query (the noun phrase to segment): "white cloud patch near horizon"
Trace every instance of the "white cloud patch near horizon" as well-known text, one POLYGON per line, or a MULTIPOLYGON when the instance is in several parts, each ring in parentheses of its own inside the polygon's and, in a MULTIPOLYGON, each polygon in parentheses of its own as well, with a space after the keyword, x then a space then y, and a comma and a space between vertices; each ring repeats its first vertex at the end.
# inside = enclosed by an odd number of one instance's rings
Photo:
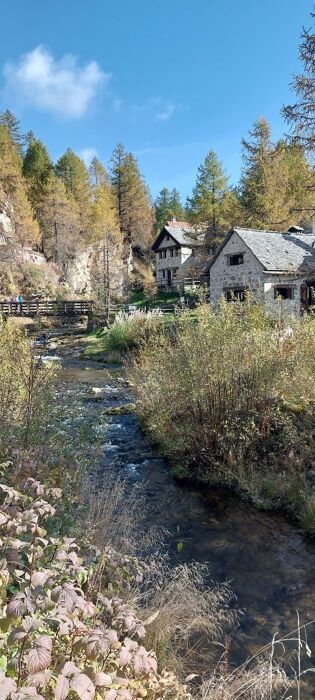
POLYGON ((99 88, 110 81, 111 75, 103 72, 96 61, 92 61, 82 67, 78 66, 77 58, 71 54, 66 54, 59 62, 44 46, 40 45, 31 51, 23 55, 17 63, 11 62, 6 63, 3 69, 3 73, 5 80, 5 91, 26 103, 41 109, 52 112, 66 118, 79 118, 85 115, 99 88))
POLYGON ((161 109, 155 114, 155 117, 157 121, 168 121, 173 115, 177 110, 181 109, 181 105, 177 105, 174 103, 168 102, 166 103, 161 105, 161 109))
POLYGON ((98 153, 96 149, 93 147, 88 147, 81 149, 79 152, 79 156, 85 163, 88 168, 91 164, 92 160, 96 157, 98 157, 98 153))

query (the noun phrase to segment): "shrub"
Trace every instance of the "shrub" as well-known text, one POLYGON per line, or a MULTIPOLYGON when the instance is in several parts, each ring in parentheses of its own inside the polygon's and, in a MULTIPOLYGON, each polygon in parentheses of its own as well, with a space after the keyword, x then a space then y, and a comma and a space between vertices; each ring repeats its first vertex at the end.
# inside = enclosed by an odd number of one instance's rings
POLYGON ((130 377, 138 396, 138 409, 147 427, 177 470, 177 474, 209 481, 235 485, 247 490, 257 499, 262 499, 261 480, 271 473, 282 473, 285 469, 287 484, 283 478, 282 491, 277 493, 273 501, 276 505, 281 503, 295 511, 295 505, 288 495, 288 486, 291 477, 299 478, 303 501, 307 492, 306 481, 314 444, 314 430, 313 409, 315 397, 315 321, 309 317, 297 322, 287 333, 274 326, 260 305, 249 303, 223 304, 218 312, 214 312, 208 305, 200 306, 193 319, 186 313, 180 317, 173 331, 154 339, 149 339, 143 344, 129 368, 130 377))
POLYGON ((44 428, 43 416, 46 414, 44 409, 49 400, 51 383, 53 375, 52 368, 43 367, 34 356, 31 351, 29 342, 23 331, 16 326, 13 321, 8 320, 7 322, 0 322, 0 404, 1 416, 0 439, 0 450, 21 444, 26 445, 37 440, 44 428))
POLYGON ((155 311, 145 312, 140 310, 136 310, 131 314, 120 312, 116 317, 114 322, 104 334, 104 350, 112 350, 125 351, 137 347, 151 335, 159 332, 163 326, 163 317, 160 311, 155 311))
POLYGON ((1 631, 1 698, 17 700, 27 697, 41 698, 40 692, 60 700, 72 697, 92 700, 96 692, 98 697, 130 699, 134 697, 184 697, 187 693, 186 688, 178 683, 173 675, 165 672, 158 675, 155 654, 145 649, 140 640, 145 636, 145 627, 131 608, 119 596, 121 583, 131 585, 134 577, 142 579, 142 567, 134 559, 132 564, 109 547, 103 553, 102 581, 94 576, 98 564, 95 550, 90 550, 83 556, 73 538, 53 538, 49 533, 49 521, 55 517, 55 508, 50 502, 62 497, 59 489, 46 489, 36 480, 28 479, 22 493, 2 483, 0 488, 4 497, 0 514, 1 534, 1 631))

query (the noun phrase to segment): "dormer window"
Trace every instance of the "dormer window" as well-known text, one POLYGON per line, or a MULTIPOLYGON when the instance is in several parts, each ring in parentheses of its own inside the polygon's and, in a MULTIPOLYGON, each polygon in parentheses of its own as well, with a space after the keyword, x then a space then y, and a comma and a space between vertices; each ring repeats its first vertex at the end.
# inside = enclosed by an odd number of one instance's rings
POLYGON ((243 253, 238 253, 240 254, 236 254, 230 255, 228 257, 228 263, 231 267, 232 266, 242 265, 244 261, 244 257, 243 253))

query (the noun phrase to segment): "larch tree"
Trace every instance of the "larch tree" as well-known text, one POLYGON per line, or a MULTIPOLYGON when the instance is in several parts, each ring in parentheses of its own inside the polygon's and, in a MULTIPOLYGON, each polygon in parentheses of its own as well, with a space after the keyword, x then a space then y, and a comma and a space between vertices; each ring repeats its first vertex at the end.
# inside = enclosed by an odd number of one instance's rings
POLYGON ((265 118, 261 117, 254 123, 249 139, 242 139, 243 151, 243 166, 240 185, 241 201, 244 212, 244 223, 255 228, 270 228, 276 230, 283 230, 289 211, 289 204, 286 200, 288 180, 288 171, 285 161, 283 148, 276 149, 271 141, 271 129, 265 118))
POLYGON ((23 151, 23 145, 24 139, 21 133, 20 124, 19 120, 15 116, 9 109, 8 109, 1 113, 0 114, 0 124, 6 128, 10 136, 12 142, 15 146, 22 157, 23 151))
POLYGON ((290 212, 289 210, 290 223, 296 224, 300 224, 307 227, 311 227, 311 221, 315 213, 315 172, 306 156, 304 148, 300 144, 294 143, 285 143, 285 151, 284 155, 288 173, 288 195, 287 200, 290 204, 290 212))
POLYGON ((53 165, 45 145, 39 140, 32 138, 29 142, 23 161, 22 172, 28 184, 28 195, 36 216, 38 219, 40 209, 43 204, 43 199, 45 196, 45 186, 49 176, 53 169, 53 165))
POLYGON ((143 249, 147 248, 152 238, 154 215, 149 192, 140 172, 136 160, 132 154, 126 152, 123 146, 119 144, 114 151, 111 162, 111 180, 116 200, 119 218, 120 226, 125 241, 128 245, 137 246, 143 249))
POLYGON ((180 194, 176 188, 173 188, 170 193, 169 210, 170 214, 170 218, 175 218, 179 221, 183 221, 185 218, 185 212, 181 200, 180 194))
POLYGON ((163 187, 159 193, 155 201, 155 230, 157 234, 160 231, 169 219, 170 215, 170 193, 167 187, 163 187))
POLYGON ((2 212, 6 213, 12 223, 13 233, 14 240, 23 247, 29 245, 37 245, 39 242, 39 228, 34 218, 32 208, 28 199, 26 189, 25 182, 22 175, 22 163, 20 155, 15 143, 12 142, 11 135, 6 126, 0 124, 0 208, 2 212))
POLYGON ((122 239, 116 202, 114 191, 103 165, 98 161, 93 167, 91 174, 91 180, 93 197, 92 212, 92 230, 93 240, 98 246, 100 254, 96 256, 96 262, 94 269, 95 287, 98 299, 107 316, 109 315, 111 296, 112 291, 115 286, 116 260, 121 254, 122 239))
POLYGON ((223 205, 228 192, 229 192, 228 179, 222 164, 213 150, 210 150, 206 156, 204 161, 198 168, 196 184, 192 192, 192 196, 187 199, 187 209, 189 220, 197 227, 206 230, 206 245, 211 249, 216 248, 222 240, 222 238, 227 229, 226 210, 223 205))
POLYGON ((89 170, 90 180, 92 188, 100 186, 108 186, 110 183, 109 176, 102 162, 98 158, 94 157, 90 165, 89 170))
MULTIPOLYGON (((296 102, 283 108, 282 112, 285 119, 290 126, 293 143, 297 143, 301 145, 314 156, 315 148, 315 28, 314 23, 312 27, 308 29, 303 28, 299 53, 303 68, 303 72, 293 76, 293 80, 291 86, 296 96, 296 102)), ((313 22, 315 18, 315 13, 311 13, 313 22)))
POLYGON ((307 190, 312 174, 302 150, 297 147, 288 146, 283 140, 274 145, 271 140, 271 133, 269 125, 265 119, 260 118, 255 123, 249 139, 243 139, 243 168, 240 188, 245 224, 255 228, 281 231, 285 230, 294 223, 299 223, 305 211, 311 207, 307 190))
POLYGON ((42 238, 43 249, 47 258, 57 263, 63 264, 67 258, 73 256, 80 242, 80 218, 77 204, 73 197, 68 195, 65 185, 61 179, 57 177, 51 170, 45 183, 43 200, 39 212, 39 220, 42 238))
POLYGON ((68 196, 73 199, 76 204, 79 213, 80 223, 80 240, 83 245, 90 242, 91 230, 90 232, 91 222, 91 207, 92 203, 91 196, 91 187, 89 173, 83 160, 81 159, 69 148, 64 155, 59 158, 55 167, 56 174, 61 179, 65 186, 68 196))
POLYGON ((123 180, 123 175, 125 171, 125 167, 127 155, 128 155, 126 150, 122 143, 118 143, 112 154, 110 165, 110 173, 111 181, 114 190, 117 203, 118 214, 121 222, 122 214, 122 202, 123 180))

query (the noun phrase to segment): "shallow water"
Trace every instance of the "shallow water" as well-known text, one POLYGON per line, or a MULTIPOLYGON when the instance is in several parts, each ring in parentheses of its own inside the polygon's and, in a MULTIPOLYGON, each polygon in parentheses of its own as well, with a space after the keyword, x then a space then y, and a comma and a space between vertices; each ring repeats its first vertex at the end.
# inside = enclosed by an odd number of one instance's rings
MULTIPOLYGON (((119 475, 129 479, 131 488, 140 482, 148 509, 147 524, 166 527, 170 534, 167 542, 172 560, 184 562, 196 561, 208 563, 209 577, 217 581, 229 581, 237 599, 237 607, 241 609, 240 626, 234 639, 231 657, 235 663, 243 662, 247 656, 271 641, 273 634, 285 635, 295 628, 297 609, 303 624, 315 618, 315 593, 314 580, 315 558, 315 541, 308 538, 280 514, 259 511, 224 489, 195 489, 177 482, 171 477, 166 463, 157 453, 141 430, 136 415, 107 416, 109 424, 104 435, 102 465, 103 472, 113 464, 119 475), (184 543, 182 549, 178 552, 178 542, 184 543)), ((79 388, 86 387, 92 414, 96 416, 106 407, 118 406, 133 400, 123 379, 122 370, 114 367, 105 367, 97 362, 80 358, 80 349, 66 344, 56 350, 63 358, 61 380, 79 388), (91 387, 100 387, 104 391, 92 398, 91 387)), ((315 626, 310 626, 309 641, 315 654, 315 626)))

